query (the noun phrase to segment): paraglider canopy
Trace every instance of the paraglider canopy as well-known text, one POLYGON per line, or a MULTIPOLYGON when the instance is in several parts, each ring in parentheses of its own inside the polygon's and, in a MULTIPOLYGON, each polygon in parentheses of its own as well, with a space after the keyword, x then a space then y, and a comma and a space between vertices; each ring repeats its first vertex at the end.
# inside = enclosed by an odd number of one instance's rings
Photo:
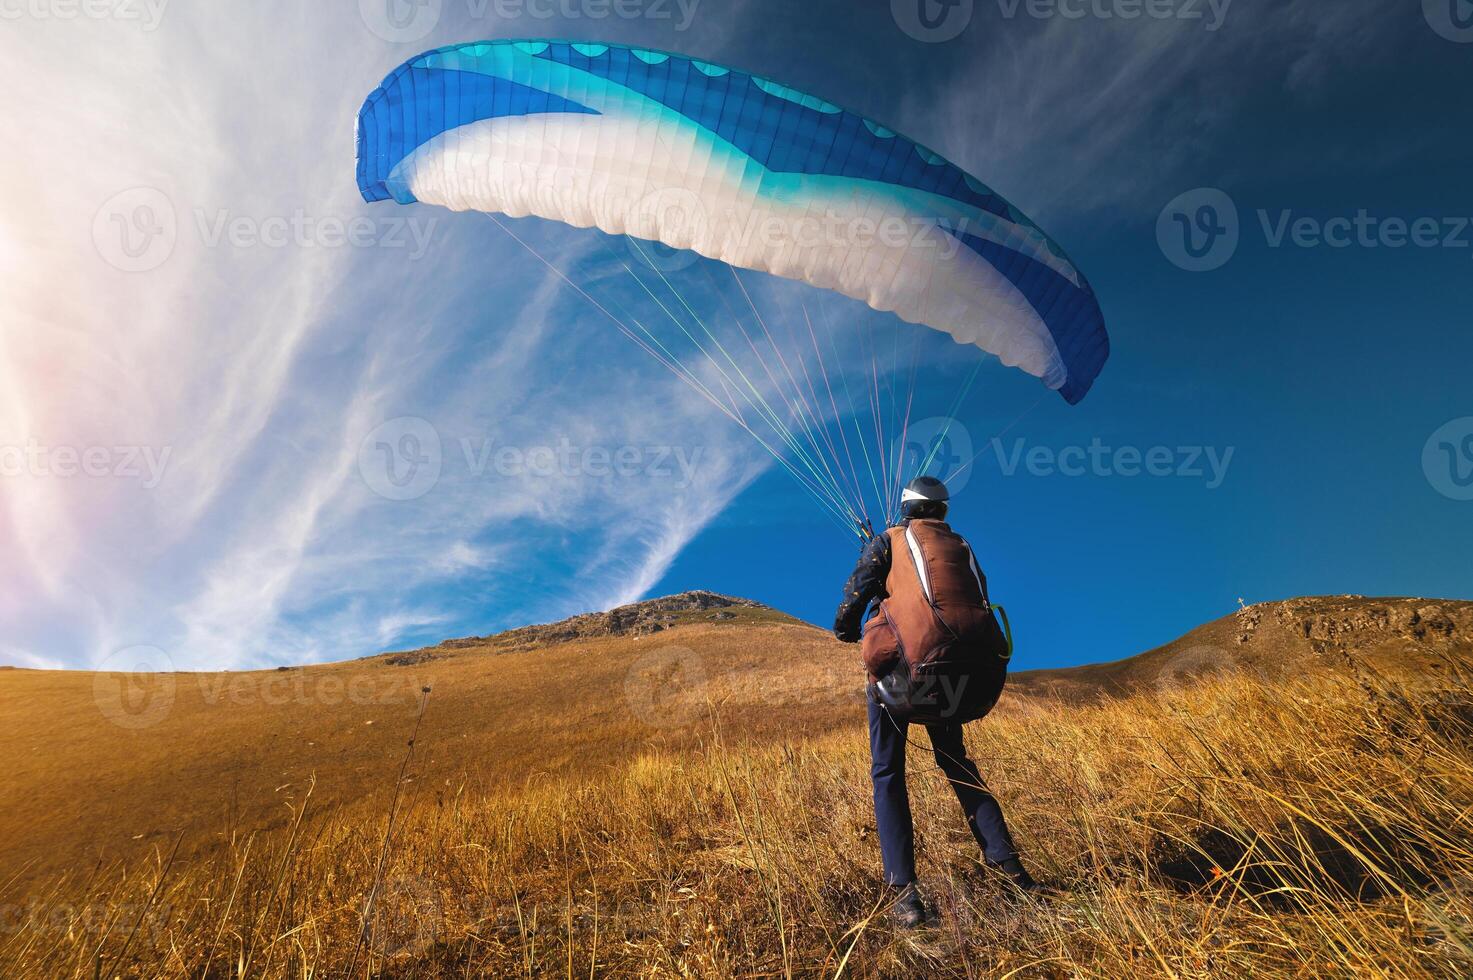
POLYGON ((834 104, 766 79, 669 53, 609 45, 550 41, 493 41, 444 47, 413 58, 390 74, 365 103, 358 117, 358 183, 365 198, 551 219, 658 242, 725 262, 838 291, 909 321, 942 330, 1038 377, 1073 404, 1085 396, 1108 358, 1108 339, 1094 291, 1063 250, 1017 209, 986 185, 916 142, 834 104))
MULTIPOLYGON (((357 119, 357 181, 365 200, 428 204, 485 213, 640 345, 758 439, 850 531, 863 535, 869 512, 854 457, 882 471, 874 487, 886 520, 899 510, 902 478, 924 472, 929 459, 908 475, 887 446, 878 367, 866 396, 876 417, 876 458, 826 427, 843 418, 806 305, 791 338, 813 350, 821 383, 809 376, 803 353, 775 336, 736 270, 759 271, 847 296, 983 351, 1038 378, 1072 404, 1086 396, 1110 354, 1100 306, 1085 276, 1054 241, 986 184, 911 139, 835 104, 774 81, 677 54, 615 45, 541 40, 500 40, 448 46, 417 56, 393 71, 366 100, 357 119), (658 283, 626 265, 626 270, 708 364, 695 370, 647 321, 598 299, 496 216, 539 218, 627 237, 658 283), (645 255, 652 242, 724 263, 763 337, 770 360, 734 311, 741 340, 726 345, 713 329, 711 313, 645 255), (743 340, 758 360, 757 383, 731 353, 743 340), (791 386, 786 411, 773 405, 760 380, 762 372, 775 387, 791 386)), ((902 398, 907 416, 888 431, 905 433, 911 400, 902 398)))

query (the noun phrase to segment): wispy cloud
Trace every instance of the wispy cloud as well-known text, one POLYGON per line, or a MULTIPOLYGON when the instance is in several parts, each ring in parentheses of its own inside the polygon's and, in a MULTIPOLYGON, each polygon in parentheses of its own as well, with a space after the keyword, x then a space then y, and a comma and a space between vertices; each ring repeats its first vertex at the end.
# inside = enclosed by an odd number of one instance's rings
POLYGON ((361 654, 435 631, 468 630, 625 601, 649 589, 674 557, 762 467, 724 419, 636 353, 601 340, 603 383, 577 376, 581 331, 608 334, 559 283, 510 263, 515 246, 482 219, 362 205, 352 184, 353 118, 363 93, 402 53, 337 14, 314 8, 291 15, 232 9, 227 30, 195 11, 170 10, 155 32, 127 24, 29 21, 8 32, 0 78, 11 94, 10 122, 26 135, 1 167, 27 195, 6 197, 3 248, 16 284, 0 301, 0 444, 168 450, 168 471, 155 489, 115 474, 75 479, 28 470, 4 482, 0 541, 9 546, 1 601, 15 663, 86 666, 136 643, 162 647, 178 667, 234 667, 361 654), (608 480, 584 472, 476 471, 476 445, 535 447, 561 438, 600 449, 673 445, 702 448, 704 463, 680 486, 649 472, 608 480), (360 445, 386 419, 421 417, 443 438, 444 473, 432 491, 410 502, 381 499, 361 472, 360 445), (111 197, 143 187, 120 213, 125 222, 171 216, 178 236, 165 260, 145 270, 121 269, 104 236, 131 229, 103 227, 101 246, 88 234, 111 197), (332 247, 314 239, 327 225, 366 218, 376 239, 370 248, 332 247), (419 259, 387 240, 397 234, 426 251, 419 259))
MULTIPOLYGON (((941 150, 990 181, 1041 219, 1085 209, 1117 210, 1159 205, 1160 187, 1208 171, 1243 117, 1267 98, 1296 100, 1312 107, 1332 78, 1344 80, 1346 68, 1392 57, 1388 36, 1416 29, 1415 17, 1395 16, 1378 0, 1352 0, 1331 4, 1307 0, 1267 4, 1238 1, 1226 4, 1220 28, 1207 31, 1204 20, 1084 17, 1017 18, 982 38, 978 55, 938 90, 918 88, 907 91, 901 114, 941 150)), ((1276 167, 1324 167, 1323 154, 1313 158, 1272 161, 1276 167)))

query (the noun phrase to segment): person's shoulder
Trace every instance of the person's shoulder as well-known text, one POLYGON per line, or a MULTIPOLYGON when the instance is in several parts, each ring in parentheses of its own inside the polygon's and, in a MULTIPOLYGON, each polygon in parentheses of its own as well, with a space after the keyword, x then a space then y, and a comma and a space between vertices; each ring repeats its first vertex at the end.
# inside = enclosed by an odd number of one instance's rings
POLYGON ((970 548, 970 543, 966 537, 949 523, 943 520, 928 519, 922 522, 931 532, 955 539, 970 548))

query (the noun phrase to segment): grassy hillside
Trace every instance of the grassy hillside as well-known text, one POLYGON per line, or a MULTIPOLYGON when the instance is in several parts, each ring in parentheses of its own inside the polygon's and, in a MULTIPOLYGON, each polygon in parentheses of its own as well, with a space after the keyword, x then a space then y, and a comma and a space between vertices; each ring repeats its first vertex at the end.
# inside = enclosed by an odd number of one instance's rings
POLYGON ((938 929, 899 935, 874 914, 881 898, 854 654, 817 631, 760 608, 694 612, 649 634, 594 637, 545 646, 490 638, 310 670, 251 675, 237 693, 176 674, 171 698, 138 678, 131 693, 107 676, 4 671, 5 826, 0 827, 0 976, 836 976, 1180 976, 1317 975, 1462 976, 1473 970, 1473 743, 1468 604, 1441 604, 1441 619, 1415 603, 1304 599, 1311 605, 1263 607, 1235 616, 1173 650, 1107 668, 1121 696, 1082 704, 1080 674, 1023 677, 991 719, 968 728, 968 742, 1035 865, 1070 892, 1047 902, 1016 900, 980 867, 949 790, 919 747, 910 759, 923 881, 942 909, 938 929), (1202 669, 1203 636, 1268 654, 1274 634, 1303 635, 1272 672, 1245 656, 1234 670, 1202 669), (304 682, 302 702, 264 686, 287 678, 304 682))
POLYGON ((765 607, 672 613, 661 632, 590 637, 550 646, 501 637, 454 641, 426 650, 292 670, 227 674, 117 675, 17 670, 0 673, 0 757, 7 759, 0 816, 0 874, 32 880, 82 862, 144 856, 183 832, 186 856, 212 848, 231 830, 283 827, 315 778, 317 806, 376 808, 394 788, 394 769, 416 717, 423 687, 433 688, 433 709, 425 714, 412 780, 418 788, 482 794, 561 773, 595 776, 650 749, 682 750, 701 743, 708 701, 718 706, 742 742, 828 731, 852 723, 862 694, 856 686, 856 653, 819 631, 765 607), (783 705, 812 705, 800 719, 783 705))

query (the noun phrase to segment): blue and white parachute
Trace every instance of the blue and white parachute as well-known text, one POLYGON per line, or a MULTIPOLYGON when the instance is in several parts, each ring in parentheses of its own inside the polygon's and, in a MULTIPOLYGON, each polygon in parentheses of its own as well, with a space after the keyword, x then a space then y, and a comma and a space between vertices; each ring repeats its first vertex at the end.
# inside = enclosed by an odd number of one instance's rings
POLYGON ((439 48, 412 59, 390 74, 358 114, 358 184, 367 201, 417 202, 522 217, 530 215, 687 249, 722 262, 828 288, 980 348, 1037 377, 1073 404, 1088 392, 1108 357, 1109 344, 1099 304, 1086 278, 1047 235, 992 189, 924 147, 868 119, 767 79, 673 54, 611 45, 547 41, 490 41, 439 48))

